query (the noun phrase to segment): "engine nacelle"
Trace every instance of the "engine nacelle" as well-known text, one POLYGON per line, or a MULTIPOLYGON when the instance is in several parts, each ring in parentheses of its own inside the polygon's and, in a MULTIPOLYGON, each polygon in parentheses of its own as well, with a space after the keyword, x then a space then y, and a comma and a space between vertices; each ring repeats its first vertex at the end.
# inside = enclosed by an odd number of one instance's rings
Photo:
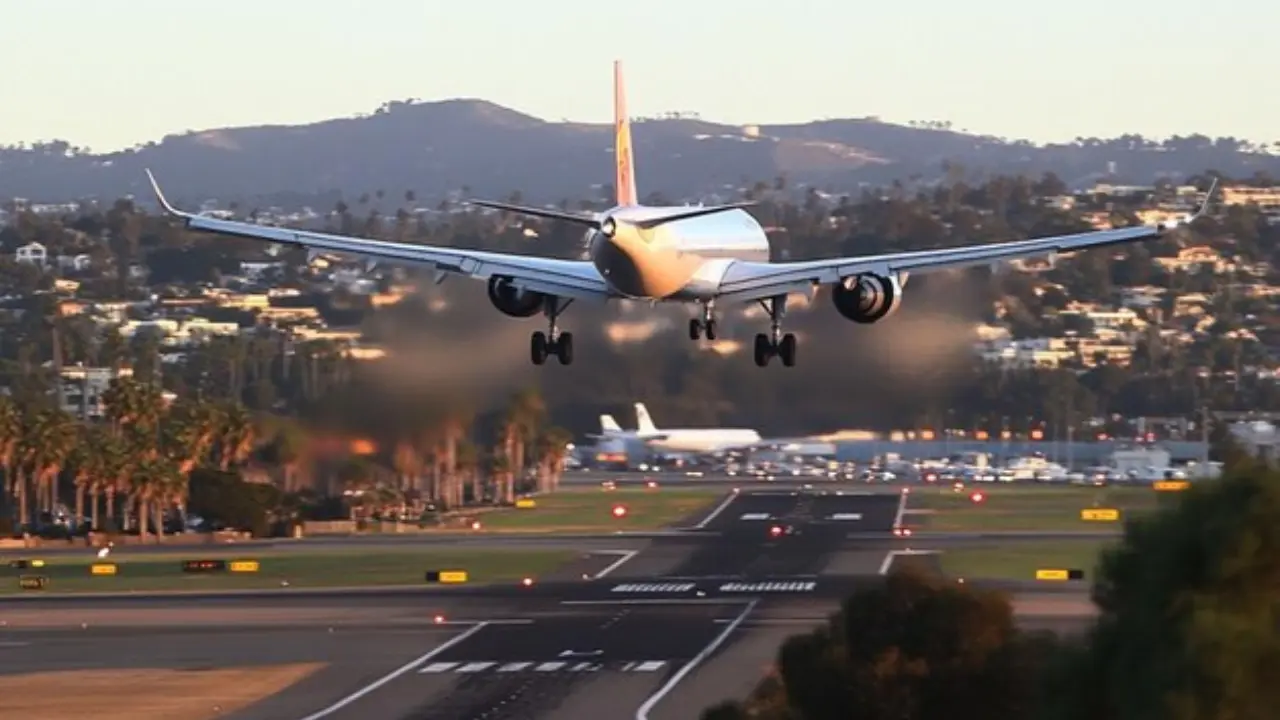
POLYGON ((523 318, 531 317, 541 311, 547 298, 543 293, 523 291, 513 285, 510 278, 495 276, 488 281, 488 295, 494 307, 510 317, 523 318))
POLYGON ((898 275, 884 277, 872 274, 865 274, 847 278, 834 286, 832 296, 834 305, 841 316, 856 323, 863 324, 872 324, 887 317, 897 310, 902 300, 902 283, 898 275))

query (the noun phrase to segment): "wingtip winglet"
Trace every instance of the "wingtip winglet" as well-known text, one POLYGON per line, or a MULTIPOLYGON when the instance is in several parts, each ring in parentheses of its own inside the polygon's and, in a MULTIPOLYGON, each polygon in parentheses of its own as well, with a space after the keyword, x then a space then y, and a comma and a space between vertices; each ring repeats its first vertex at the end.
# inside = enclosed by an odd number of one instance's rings
POLYGON ((150 169, 146 167, 145 172, 152 187, 153 193, 157 201, 166 212, 173 215, 179 215, 183 214, 171 205, 163 193, 154 175, 150 169))
POLYGON ((1214 177, 1211 182, 1211 186, 1206 193, 1201 206, 1194 216, 1195 219, 1206 214, 1219 185, 1219 177, 1214 177))

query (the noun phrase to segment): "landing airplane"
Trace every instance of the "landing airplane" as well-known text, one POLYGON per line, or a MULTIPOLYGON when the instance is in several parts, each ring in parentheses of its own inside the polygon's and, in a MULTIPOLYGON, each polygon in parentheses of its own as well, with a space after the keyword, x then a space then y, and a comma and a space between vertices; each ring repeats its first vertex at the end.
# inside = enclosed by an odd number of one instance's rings
POLYGON ((615 163, 616 207, 589 215, 482 200, 470 201, 475 205, 583 226, 590 260, 568 260, 364 239, 212 218, 177 210, 166 200, 152 172, 146 170, 158 202, 166 212, 184 220, 187 229, 306 247, 310 253, 335 252, 434 268, 437 283, 452 273, 488 282, 488 297, 497 310, 511 317, 528 318, 540 312, 547 318, 548 330, 531 334, 531 362, 540 366, 553 354, 563 366, 573 363, 573 334, 559 330, 558 318, 576 300, 601 303, 625 299, 700 305, 700 317, 689 320, 689 338, 716 339, 716 305, 757 302, 768 312, 771 330, 754 336, 754 361, 762 368, 776 355, 787 368, 796 364, 796 337, 781 330, 788 295, 831 285, 833 306, 842 317, 865 326, 885 319, 899 308, 909 274, 988 264, 1159 237, 1205 214, 1213 188, 1198 211, 1168 223, 956 248, 794 262, 770 262, 770 245, 762 226, 745 210, 752 202, 709 206, 645 206, 638 204, 631 138, 621 64, 614 62, 615 163))

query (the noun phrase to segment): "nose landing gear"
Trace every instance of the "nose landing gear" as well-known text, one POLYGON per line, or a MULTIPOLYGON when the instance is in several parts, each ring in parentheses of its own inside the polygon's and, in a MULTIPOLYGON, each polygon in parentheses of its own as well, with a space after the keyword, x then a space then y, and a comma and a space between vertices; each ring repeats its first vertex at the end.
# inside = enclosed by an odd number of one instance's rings
POLYGON ((714 316, 714 308, 711 302, 703 303, 701 318, 692 318, 689 322, 689 336, 692 341, 698 341, 705 331, 706 340, 715 340, 717 336, 717 322, 714 316))

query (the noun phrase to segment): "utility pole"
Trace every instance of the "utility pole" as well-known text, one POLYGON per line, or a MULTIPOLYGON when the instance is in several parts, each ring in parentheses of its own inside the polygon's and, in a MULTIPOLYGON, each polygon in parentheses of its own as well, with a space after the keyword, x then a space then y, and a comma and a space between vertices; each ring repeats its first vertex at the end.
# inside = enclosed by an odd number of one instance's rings
POLYGON ((1066 450, 1067 460, 1066 465, 1068 472, 1073 469, 1074 454, 1073 435, 1073 397, 1068 394, 1067 401, 1067 405, 1065 414, 1066 418, 1066 450))
POLYGON ((1201 405, 1201 429, 1202 451, 1202 468, 1207 469, 1209 460, 1209 436, 1208 413, 1207 405, 1201 405))

